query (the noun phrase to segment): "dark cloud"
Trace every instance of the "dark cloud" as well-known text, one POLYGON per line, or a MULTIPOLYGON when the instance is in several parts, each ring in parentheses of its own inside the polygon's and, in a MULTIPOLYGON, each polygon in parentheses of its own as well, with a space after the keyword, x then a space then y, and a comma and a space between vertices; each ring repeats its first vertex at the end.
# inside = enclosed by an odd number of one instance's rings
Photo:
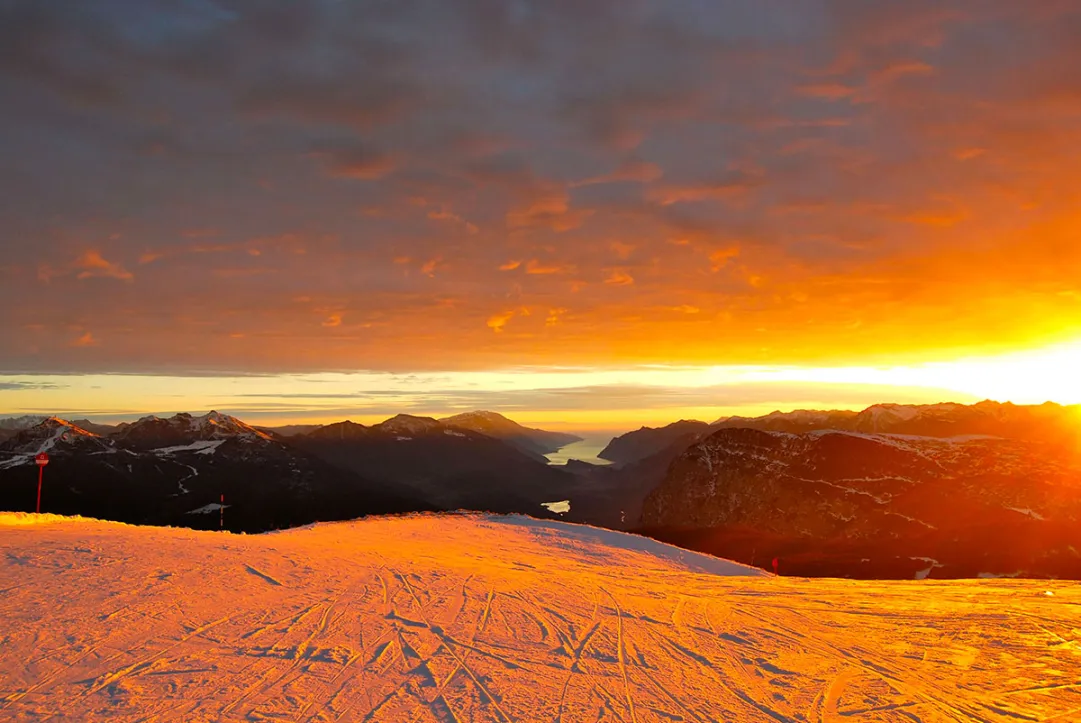
POLYGON ((0 391, 15 391, 34 390, 57 389, 67 388, 63 385, 46 382, 0 382, 0 391))
MULTIPOLYGON (((746 406, 778 405, 787 409, 795 405, 810 405, 815 408, 825 405, 870 405, 881 401, 884 388, 880 385, 768 382, 759 382, 689 388, 640 385, 606 385, 497 391, 453 388, 426 389, 413 392, 405 390, 368 390, 351 393, 262 393, 237 395, 237 399, 268 399, 264 404, 253 402, 245 407, 250 410, 309 411, 316 408, 334 413, 392 414, 411 409, 450 414, 472 409, 486 409, 498 411, 571 411, 708 407, 727 408, 746 406), (341 400, 341 405, 326 410, 327 402, 341 400)), ((922 401, 935 393, 931 388, 890 389, 891 398, 901 403, 922 401)), ((936 390, 945 399, 970 399, 968 395, 949 390, 936 390)))

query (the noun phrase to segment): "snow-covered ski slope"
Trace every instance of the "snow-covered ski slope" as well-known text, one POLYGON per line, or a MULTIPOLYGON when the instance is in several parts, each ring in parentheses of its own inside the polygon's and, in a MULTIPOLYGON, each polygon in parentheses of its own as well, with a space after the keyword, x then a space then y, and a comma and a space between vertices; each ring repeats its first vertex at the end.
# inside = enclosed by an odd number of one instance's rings
POLYGON ((74 518, 0 514, 0 721, 632 721, 1081 721, 1081 587, 1075 583, 1012 580, 892 582, 787 579, 618 533, 525 518, 460 515, 376 518, 255 536, 129 526, 74 518))

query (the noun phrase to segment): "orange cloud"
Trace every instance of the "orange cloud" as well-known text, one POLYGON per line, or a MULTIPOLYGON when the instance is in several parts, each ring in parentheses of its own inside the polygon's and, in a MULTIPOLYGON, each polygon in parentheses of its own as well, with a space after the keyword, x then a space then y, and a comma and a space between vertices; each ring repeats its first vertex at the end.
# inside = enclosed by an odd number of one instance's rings
POLYGON ((731 259, 738 257, 741 249, 737 246, 733 246, 716 250, 709 255, 710 269, 713 273, 719 271, 725 267, 731 259))
POLYGON ((503 332, 505 325, 515 316, 516 312, 515 310, 511 310, 494 315, 489 318, 486 323, 487 327, 498 333, 503 332))
POLYGON ((566 192, 560 191, 544 194, 525 207, 510 210, 506 215, 506 223, 511 229, 536 227, 545 228, 558 232, 564 232, 577 228, 594 213, 590 209, 572 209, 566 192))
POLYGON ((441 261, 441 257, 436 257, 426 262, 420 269, 422 273, 429 277, 434 277, 437 266, 441 261))
POLYGON ((731 201, 744 195, 759 184, 751 179, 741 179, 736 181, 677 185, 663 185, 650 188, 647 194, 647 198, 663 206, 667 206, 683 202, 693 202, 711 200, 731 201))
POLYGON ((95 339, 91 332, 88 331, 75 340, 71 342, 71 346, 76 347, 89 347, 96 346, 100 343, 95 339))
POLYGON ((447 221, 459 224, 466 229, 467 233, 474 234, 480 230, 475 224, 467 221, 457 214, 441 209, 441 210, 428 212, 427 217, 433 220, 447 221))
POLYGON ((634 279, 625 269, 612 269, 607 274, 604 281, 605 284, 614 285, 630 285, 634 284, 634 279))
POLYGON ((119 264, 108 261, 101 256, 100 252, 93 250, 87 250, 75 263, 76 267, 82 269, 77 275, 78 280, 96 277, 112 278, 127 281, 133 280, 134 276, 119 264))
POLYGON ((558 324, 562 315, 566 313, 569 309, 560 307, 549 309, 548 314, 545 320, 545 325, 549 327, 554 326, 558 324))
POLYGON ((526 273, 532 275, 546 275, 557 274, 574 273, 576 269, 573 265, 551 264, 545 264, 536 259, 531 259, 526 266, 526 273))
MULTIPOLYGON (((602 53, 611 57, 601 73, 568 73, 562 63, 516 65, 529 83, 489 83, 485 73, 443 73, 476 60, 472 21, 429 28, 439 14, 402 12, 402 52, 374 64, 364 23, 327 36, 319 64, 285 52, 272 78, 233 64, 239 56, 215 45, 231 36, 210 34, 207 49, 225 65, 191 98, 172 84, 191 75, 131 56, 124 44, 95 55, 118 98, 137 97, 144 82, 197 104, 182 111, 242 138, 251 163, 229 163, 217 134, 184 134, 165 142, 162 157, 95 168, 96 184, 68 184, 44 200, 26 183, 8 189, 10 247, 0 290, 8 301, 0 318, 0 367, 69 367, 72 372, 203 368, 206 339, 248 335, 214 350, 222 370, 394 369, 430 364, 483 370, 517 364, 807 363, 828 359, 870 364, 1056 341, 1081 329, 1081 187, 1072 179, 1081 162, 1077 73, 1081 50, 1070 32, 1081 18, 1077 3, 798 3, 786 10, 799 16, 775 35, 775 19, 742 17, 755 40, 753 53, 706 42, 685 16, 657 4, 657 14, 624 13, 617 4, 540 3, 515 42, 581 59, 598 47, 580 45, 607 34, 602 53), (92 355, 68 345, 88 328, 111 332, 92 355), (373 325, 356 340, 341 332, 373 325), (86 284, 94 284, 94 304, 86 304, 86 284), (198 103, 236 96, 237 104, 198 103)), ((45 147, 110 148, 131 132, 119 107, 113 113, 71 97, 71 80, 30 73, 11 118, 45 147), (58 102, 84 132, 75 140, 52 122, 58 102)), ((25 68, 81 35, 74 16, 34 2, 49 21, 25 68)), ((54 154, 56 178, 85 178, 87 153, 54 154)), ((730 3, 697 3, 695 19, 734 28, 730 3)), ((12 149, 12 169, 33 178, 39 142, 12 149)))
POLYGON ((322 326, 329 328, 339 327, 342 323, 342 315, 338 313, 329 315, 322 323, 322 326))
POLYGON ((926 75, 934 73, 934 67, 926 63, 919 61, 899 61, 890 64, 873 75, 871 79, 871 84, 878 84, 890 82, 900 77, 908 75, 926 75))

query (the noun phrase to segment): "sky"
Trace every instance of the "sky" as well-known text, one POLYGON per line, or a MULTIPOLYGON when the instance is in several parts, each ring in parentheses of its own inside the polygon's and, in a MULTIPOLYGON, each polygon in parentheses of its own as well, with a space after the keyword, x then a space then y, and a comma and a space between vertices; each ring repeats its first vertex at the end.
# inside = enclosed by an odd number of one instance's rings
POLYGON ((858 408, 877 401, 1081 401, 1081 183, 1081 7, 1074 1, 646 0, 547 1, 225 0, 0 0, 0 415, 59 410, 104 418, 215 407, 267 421, 375 420, 398 411, 439 414, 486 407, 548 426, 626 428, 648 423, 807 407, 858 408))

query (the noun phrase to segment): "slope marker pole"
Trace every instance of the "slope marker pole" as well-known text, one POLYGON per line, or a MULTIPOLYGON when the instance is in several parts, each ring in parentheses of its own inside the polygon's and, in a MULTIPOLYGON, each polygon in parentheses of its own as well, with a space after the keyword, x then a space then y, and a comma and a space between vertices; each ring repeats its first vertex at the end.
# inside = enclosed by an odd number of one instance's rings
POLYGON ((39 470, 39 477, 37 493, 36 513, 40 514, 43 473, 44 467, 48 464, 49 460, 48 453, 42 452, 35 456, 35 462, 39 470))
POLYGON ((220 503, 219 510, 220 514, 219 527, 219 531, 223 531, 224 515, 224 493, 222 493, 220 499, 220 503))

